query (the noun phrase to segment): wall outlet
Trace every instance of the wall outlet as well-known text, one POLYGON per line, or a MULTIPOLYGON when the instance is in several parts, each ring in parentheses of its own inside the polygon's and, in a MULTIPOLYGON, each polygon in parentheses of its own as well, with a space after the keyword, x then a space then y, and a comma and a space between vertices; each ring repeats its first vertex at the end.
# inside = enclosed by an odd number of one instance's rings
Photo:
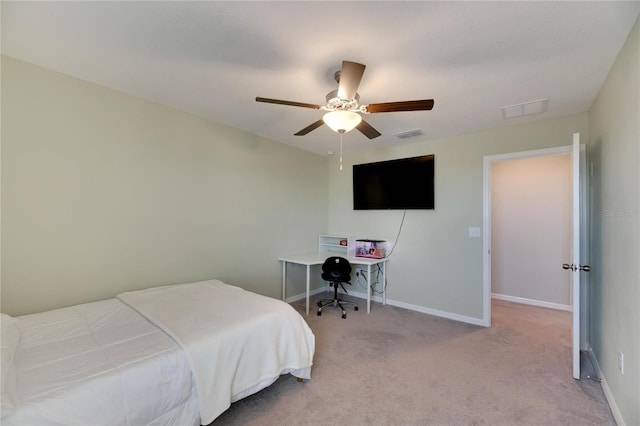
POLYGON ((621 374, 624 374, 624 353, 620 352, 618 352, 618 369, 621 374))

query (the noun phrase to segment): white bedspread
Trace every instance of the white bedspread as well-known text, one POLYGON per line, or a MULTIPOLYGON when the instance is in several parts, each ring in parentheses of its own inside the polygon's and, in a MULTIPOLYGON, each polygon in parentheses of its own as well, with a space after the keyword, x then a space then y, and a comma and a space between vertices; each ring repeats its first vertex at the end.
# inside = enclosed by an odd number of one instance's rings
POLYGON ((197 388, 202 424, 208 424, 229 407, 231 402, 258 390, 274 381, 281 374, 290 372, 298 377, 309 379, 316 339, 304 320, 289 304, 228 285, 216 280, 160 287, 120 294, 118 298, 130 306, 175 339, 188 354, 197 388))
POLYGON ((20 333, 13 364, 7 366, 10 385, 3 389, 2 425, 169 425, 200 425, 195 386, 187 356, 174 340, 119 300, 110 299, 16 318, 14 322, 20 333))

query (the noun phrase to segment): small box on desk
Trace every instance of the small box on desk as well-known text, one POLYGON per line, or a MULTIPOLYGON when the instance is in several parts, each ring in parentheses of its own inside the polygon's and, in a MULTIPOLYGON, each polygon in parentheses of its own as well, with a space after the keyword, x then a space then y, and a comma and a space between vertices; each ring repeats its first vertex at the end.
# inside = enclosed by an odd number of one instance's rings
POLYGON ((376 258, 378 259, 386 257, 386 249, 387 245, 386 241, 382 240, 377 240, 361 239, 356 241, 356 257, 361 257, 376 258))

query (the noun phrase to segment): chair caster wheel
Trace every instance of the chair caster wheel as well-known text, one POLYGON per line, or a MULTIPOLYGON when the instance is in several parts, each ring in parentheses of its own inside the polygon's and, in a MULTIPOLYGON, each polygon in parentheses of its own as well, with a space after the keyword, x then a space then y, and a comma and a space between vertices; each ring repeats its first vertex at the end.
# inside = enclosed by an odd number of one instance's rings
POLYGON ((343 313, 342 316, 343 319, 346 319, 346 313, 343 313))
POLYGON ((322 312, 320 311, 318 311, 317 314, 317 316, 321 316, 322 312))
POLYGON ((354 311, 358 311, 359 310, 358 306, 355 306, 354 309, 354 311))

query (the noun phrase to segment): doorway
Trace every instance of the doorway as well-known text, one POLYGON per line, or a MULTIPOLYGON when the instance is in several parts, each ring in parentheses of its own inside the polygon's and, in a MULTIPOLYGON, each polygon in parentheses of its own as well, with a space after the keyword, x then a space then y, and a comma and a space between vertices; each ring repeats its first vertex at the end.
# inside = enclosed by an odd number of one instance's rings
POLYGON ((566 262, 571 249, 572 205, 572 184, 571 153, 556 154, 512 159, 493 162, 491 166, 491 239, 492 243, 491 270, 491 287, 492 299, 504 300, 517 303, 567 311, 572 311, 570 275, 558 266, 566 262))
POLYGON ((493 165, 497 163, 513 160, 544 157, 564 155, 571 155, 572 151, 572 146, 563 146, 560 147, 536 150, 503 154, 484 157, 483 178, 483 269, 483 325, 487 327, 491 325, 492 276, 491 260, 492 258, 492 229, 491 224, 492 220, 491 181, 491 173, 493 165))
POLYGON ((587 325, 588 321, 587 314, 588 303, 585 288, 587 284, 585 279, 581 279, 582 271, 588 272, 590 267, 581 263, 588 258, 587 244, 588 236, 586 231, 588 222, 586 206, 588 205, 588 186, 586 170, 586 150, 585 145, 580 144, 580 133, 573 133, 573 144, 569 146, 484 157, 483 190, 483 228, 484 232, 483 245, 483 325, 489 327, 491 323, 491 300, 492 278, 491 262, 492 254, 492 239, 491 224, 492 220, 491 199, 491 175, 493 163, 515 159, 559 155, 570 152, 571 158, 571 196, 572 200, 571 229, 571 249, 568 257, 571 259, 571 264, 566 263, 562 264, 562 268, 571 271, 571 275, 572 339, 572 355, 573 375, 574 379, 580 379, 580 352, 586 347, 587 325))

